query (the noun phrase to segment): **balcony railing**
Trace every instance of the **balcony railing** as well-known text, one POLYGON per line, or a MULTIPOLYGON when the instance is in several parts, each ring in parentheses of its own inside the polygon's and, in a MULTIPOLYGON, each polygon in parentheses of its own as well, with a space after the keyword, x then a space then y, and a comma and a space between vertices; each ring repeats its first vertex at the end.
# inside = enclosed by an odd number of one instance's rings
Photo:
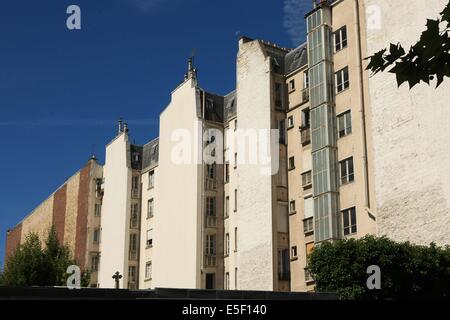
POLYGON ((208 216, 207 214, 205 222, 205 227, 208 228, 216 228, 217 226, 217 220, 216 216, 208 216))
POLYGON ((204 267, 215 267, 217 263, 217 260, 216 255, 206 254, 205 253, 204 260, 204 267))
POLYGON ((205 190, 216 190, 217 188, 217 180, 213 179, 211 179, 207 178, 205 181, 205 190))

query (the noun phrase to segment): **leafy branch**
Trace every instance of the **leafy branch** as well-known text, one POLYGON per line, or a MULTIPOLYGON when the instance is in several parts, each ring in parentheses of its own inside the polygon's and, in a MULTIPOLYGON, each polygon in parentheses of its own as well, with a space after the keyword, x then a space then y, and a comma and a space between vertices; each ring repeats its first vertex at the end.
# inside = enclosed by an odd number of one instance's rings
POLYGON ((400 87, 404 82, 408 82, 410 89, 422 81, 429 85, 432 80, 437 79, 436 88, 443 82, 445 77, 450 77, 450 0, 446 7, 440 14, 440 18, 436 20, 428 19, 426 25, 427 29, 423 32, 418 42, 414 46, 413 44, 407 53, 400 43, 396 44, 391 43, 389 49, 384 49, 365 59, 370 61, 365 70, 372 70, 372 75, 382 72, 393 65, 395 65, 387 71, 396 74, 397 83, 400 87))

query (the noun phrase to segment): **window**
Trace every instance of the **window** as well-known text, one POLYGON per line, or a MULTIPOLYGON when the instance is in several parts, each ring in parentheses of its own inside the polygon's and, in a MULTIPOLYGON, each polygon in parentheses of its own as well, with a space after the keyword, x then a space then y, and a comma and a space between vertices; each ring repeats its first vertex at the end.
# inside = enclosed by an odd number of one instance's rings
POLYGON ((96 272, 99 270, 99 263, 100 255, 97 253, 93 253, 91 257, 91 271, 96 272))
POLYGON ((290 157, 288 163, 288 169, 291 170, 295 169, 295 159, 294 157, 290 157))
POLYGON ((309 73, 310 72, 306 71, 303 74, 303 88, 305 89, 309 88, 309 73))
POLYGON ((129 282, 133 282, 132 283, 136 282, 136 266, 129 266, 129 270, 128 274, 129 282))
POLYGON ((139 176, 133 176, 132 179, 132 189, 138 190, 139 188, 139 176))
POLYGON ((205 248, 206 252, 206 255, 214 256, 216 253, 216 235, 214 235, 210 234, 212 235, 206 235, 206 244, 205 248))
POLYGON ((352 157, 347 159, 340 162, 341 183, 342 185, 354 181, 354 172, 353 159, 352 157))
POLYGON ((152 262, 150 261, 151 262, 147 262, 145 268, 145 279, 150 280, 152 277, 152 262))
POLYGON ((230 290, 230 276, 229 272, 226 272, 225 275, 225 285, 224 283, 225 290, 230 290))
POLYGON ((215 288, 215 274, 213 273, 208 273, 206 274, 205 283, 205 289, 210 290, 216 289, 215 288))
POLYGON ((226 233, 225 238, 225 256, 228 256, 229 255, 230 247, 230 240, 229 233, 226 233))
POLYGON ((140 157, 139 153, 133 153, 132 158, 133 158, 133 162, 139 162, 140 158, 140 157))
POLYGON ((215 216, 216 214, 216 198, 214 197, 207 197, 206 206, 206 212, 207 216, 215 216))
POLYGON ((347 31, 346 26, 343 26, 335 32, 334 31, 335 47, 335 51, 337 52, 347 47, 347 31))
POLYGON ((291 92, 295 91, 295 80, 293 79, 289 81, 289 92, 291 92))
POLYGON ((100 217, 101 215, 101 209, 102 205, 98 203, 96 203, 95 206, 95 211, 94 213, 95 217, 100 217))
POLYGON ((229 196, 226 196, 225 201, 225 215, 224 215, 226 218, 229 217, 229 196))
POLYGON ((235 119, 234 122, 234 131, 238 130, 237 129, 237 119, 235 119))
POLYGON ((237 164, 238 156, 236 152, 234 155, 234 169, 238 168, 237 167, 237 164))
POLYGON ((153 244, 153 229, 149 229, 147 232, 147 234, 146 243, 147 247, 151 247, 153 244))
POLYGON ((289 269, 290 264, 289 260, 289 249, 285 248, 287 249, 278 249, 278 279, 284 281, 285 281, 289 280, 290 268, 289 269))
POLYGON ((307 195, 309 196, 304 197, 304 219, 312 218, 314 214, 314 201, 312 195, 307 195))
POLYGON ((101 229, 98 228, 94 229, 93 238, 93 242, 96 244, 100 243, 100 230, 101 229))
POLYGON ((278 122, 279 126, 278 125, 279 131, 279 143, 281 144, 285 144, 286 142, 286 123, 285 119, 283 119, 278 122))
POLYGON ((302 174, 302 187, 305 188, 310 187, 312 184, 312 172, 310 171, 308 171, 302 174))
POLYGON ((353 234, 357 232, 356 215, 356 210, 354 206, 353 208, 347 209, 342 211, 344 232, 344 235, 348 235, 353 234))
POLYGON ((135 203, 131 204, 130 225, 130 228, 138 228, 139 220, 139 205, 138 203, 135 203))
POLYGON ((153 198, 149 200, 148 201, 148 207, 147 214, 147 218, 149 218, 153 217, 154 213, 154 200, 153 198))
POLYGON ((216 164, 214 163, 212 164, 207 164, 207 177, 210 179, 215 179, 216 175, 216 164))
POLYGON ((314 217, 309 217, 311 218, 304 219, 303 222, 304 233, 307 234, 312 233, 314 231, 313 218, 314 217))
POLYGON ((351 111, 349 110, 337 116, 338 120, 338 134, 339 138, 343 137, 352 133, 352 132, 351 111))
POLYGON ((291 258, 297 258, 297 246, 292 246, 291 249, 291 258))
POLYGON ((310 128, 310 110, 311 109, 307 108, 303 110, 302 109, 301 116, 302 114, 301 129, 306 129, 310 128))
POLYGON ((349 74, 348 67, 344 67, 346 68, 342 69, 335 73, 336 92, 338 93, 348 88, 349 88, 349 74))
POLYGON ((234 212, 237 212, 237 193, 238 193, 237 189, 235 189, 234 194, 234 212))
POLYGON ((282 108, 282 85, 279 83, 275 83, 275 107, 278 108, 282 108))
POLYGON ((238 233, 237 227, 235 227, 234 232, 234 251, 237 252, 237 248, 238 236, 237 231, 238 233))
POLYGON ((229 171, 230 173, 229 168, 229 163, 226 163, 225 166, 225 183, 228 183, 229 181, 230 175, 229 171))
POLYGON ((234 279, 235 277, 234 281, 235 279, 234 284, 235 290, 239 289, 238 288, 238 268, 236 267, 234 271, 235 274, 234 277, 235 275, 234 279))
POLYGON ((148 188, 153 188, 154 186, 154 175, 155 175, 153 170, 149 172, 149 181, 148 188))
POLYGON ((294 127, 294 121, 293 116, 289 116, 288 119, 288 129, 290 129, 290 128, 294 127))
POLYGON ((290 212, 291 213, 295 213, 296 211, 296 204, 295 200, 291 200, 293 201, 290 201, 290 206, 289 204, 290 212))

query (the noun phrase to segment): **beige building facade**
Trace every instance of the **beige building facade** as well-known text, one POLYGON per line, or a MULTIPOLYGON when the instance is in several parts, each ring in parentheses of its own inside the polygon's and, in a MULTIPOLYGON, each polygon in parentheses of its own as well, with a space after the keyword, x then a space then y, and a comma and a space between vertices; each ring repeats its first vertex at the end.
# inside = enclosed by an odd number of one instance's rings
POLYGON ((171 100, 160 116, 159 137, 142 146, 131 143, 127 125, 120 121, 116 137, 106 146, 105 166, 100 166, 93 160, 13 230, 8 235, 7 254, 11 254, 29 230, 44 236, 45 228, 55 223, 62 241, 70 246, 85 267, 94 270, 91 285, 107 288, 116 286, 112 274, 120 272, 120 288, 145 289, 158 287, 239 290, 314 291, 314 281, 308 271, 308 256, 319 243, 374 234, 426 244, 432 241, 450 245, 450 235, 443 226, 450 221, 449 200, 450 176, 440 169, 449 163, 447 119, 448 83, 437 89, 422 86, 416 89, 398 88, 393 75, 385 74, 369 77, 364 59, 391 42, 411 44, 418 38, 427 17, 434 17, 443 7, 446 1, 434 0, 425 5, 423 1, 337 0, 333 1, 312 1, 311 11, 306 14, 307 27, 306 42, 293 49, 282 48, 266 41, 242 37, 239 42, 236 63, 236 89, 225 96, 210 93, 201 88, 192 59, 182 82, 171 92, 171 100))

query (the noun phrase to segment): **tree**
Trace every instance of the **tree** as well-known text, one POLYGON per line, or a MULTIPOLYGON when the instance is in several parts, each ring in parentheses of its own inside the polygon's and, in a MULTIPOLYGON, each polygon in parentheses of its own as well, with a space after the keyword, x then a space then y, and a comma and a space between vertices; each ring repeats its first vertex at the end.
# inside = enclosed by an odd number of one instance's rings
POLYGON ((316 287, 319 292, 334 292, 344 299, 391 299, 446 298, 450 297, 450 247, 440 248, 433 244, 426 246, 413 245, 408 242, 398 243, 384 237, 378 238, 371 235, 360 239, 339 240, 332 243, 326 242, 315 248, 309 258, 308 267, 316 283, 316 287), (367 279, 371 276, 367 272, 367 268, 372 265, 380 266, 381 274, 381 290, 369 290, 366 284, 367 279))
MULTIPOLYGON (((2 276, 0 284, 6 286, 65 286, 69 274, 66 273, 68 266, 73 265, 77 265, 76 261, 72 258, 69 248, 65 245, 61 245, 57 237, 56 227, 52 226, 45 241, 45 246, 43 249, 40 239, 36 233, 29 233, 24 243, 20 245, 6 263, 4 272, 2 276)), ((87 286, 90 280, 90 276, 89 272, 83 272, 81 279, 82 286, 87 286)))
POLYGON ((437 79, 436 88, 443 82, 445 77, 450 77, 450 0, 446 7, 440 14, 440 18, 435 20, 428 19, 426 25, 427 29, 422 34, 418 42, 414 45, 406 52, 401 43, 395 44, 391 43, 389 49, 384 49, 365 59, 371 59, 366 70, 371 70, 373 74, 383 72, 389 67, 394 65, 388 72, 396 74, 397 83, 400 87, 404 82, 408 82, 410 89, 422 81, 429 84, 431 80, 437 79))

